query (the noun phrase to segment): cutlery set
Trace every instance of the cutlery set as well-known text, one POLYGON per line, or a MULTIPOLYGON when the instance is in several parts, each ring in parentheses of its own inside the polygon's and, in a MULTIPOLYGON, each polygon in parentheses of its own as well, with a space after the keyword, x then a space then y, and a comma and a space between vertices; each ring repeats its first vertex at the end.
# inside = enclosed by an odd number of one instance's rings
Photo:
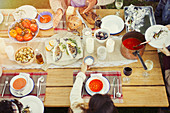
POLYGON ((119 90, 119 79, 117 79, 117 93, 116 90, 116 78, 114 76, 113 81, 113 99, 116 99, 116 97, 120 98, 122 94, 121 93, 119 90))

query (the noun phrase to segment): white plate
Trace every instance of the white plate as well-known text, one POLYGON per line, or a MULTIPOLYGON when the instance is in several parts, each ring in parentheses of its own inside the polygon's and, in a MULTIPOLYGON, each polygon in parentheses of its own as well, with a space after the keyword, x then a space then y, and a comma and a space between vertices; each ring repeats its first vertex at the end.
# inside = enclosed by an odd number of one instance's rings
POLYGON ((2 13, 0 11, 0 25, 3 21, 4 17, 2 13))
POLYGON ((44 24, 40 23, 36 18, 36 22, 38 23, 40 29, 45 30, 51 29, 53 26, 53 22, 51 20, 51 22, 47 24, 44 24))
POLYGON ((107 16, 106 16, 100 20, 102 21, 101 28, 103 28, 108 29, 111 35, 120 33, 124 28, 124 21, 122 20, 123 19, 118 16, 114 15, 109 15, 107 16))
POLYGON ((164 43, 166 47, 170 45, 170 32, 167 27, 166 27, 162 25, 154 25, 152 26, 151 26, 147 29, 145 33, 145 37, 146 41, 152 40, 151 41, 150 43, 149 41, 149 45, 153 46, 151 47, 159 48, 163 48, 164 47, 164 43), (161 38, 156 39, 154 38, 153 37, 153 36, 156 31, 157 34, 160 30, 161 29, 166 31, 168 32, 165 32, 161 35, 163 36, 160 35, 161 38))
POLYGON ((32 80, 29 76, 28 85, 22 92, 22 95, 18 94, 10 87, 10 91, 13 96, 18 97, 22 97, 27 95, 31 93, 34 88, 34 83, 33 78, 32 80))
POLYGON ((105 77, 103 77, 101 73, 97 73, 99 74, 91 74, 91 77, 86 81, 85 88, 87 92, 89 95, 100 94, 104 94, 108 93, 108 92, 110 89, 110 85, 109 80, 105 77), (95 80, 93 79, 98 79, 102 81, 103 82, 103 86, 102 90, 98 92, 94 92, 90 90, 88 84, 89 86, 90 81, 95 80))
POLYGON ((32 112, 30 113, 43 113, 44 111, 44 106, 42 102, 38 97, 34 96, 30 96, 32 95, 24 97, 19 100, 23 105, 23 108, 28 107, 26 106, 30 107, 30 108, 32 112))
POLYGON ((23 18, 28 18, 35 19, 36 15, 37 17, 37 12, 36 8, 30 5, 24 5, 22 6, 18 8, 17 8, 13 14, 15 20, 17 20, 23 18), (19 12, 20 13, 16 13, 18 12, 19 11, 19 12), (23 11, 20 11, 19 10, 21 10, 23 11))

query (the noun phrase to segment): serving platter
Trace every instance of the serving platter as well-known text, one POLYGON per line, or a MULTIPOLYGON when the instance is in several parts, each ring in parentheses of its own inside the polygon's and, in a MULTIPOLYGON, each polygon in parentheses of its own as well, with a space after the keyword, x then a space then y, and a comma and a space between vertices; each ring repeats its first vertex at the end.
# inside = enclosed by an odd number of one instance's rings
POLYGON ((57 43, 53 46, 51 51, 47 51, 46 49, 46 51, 45 55, 46 53, 47 64, 53 64, 62 66, 71 64, 77 61, 82 58, 83 58, 83 50, 80 37, 73 34, 69 32, 65 32, 60 34, 56 34, 51 37, 45 41, 45 46, 48 46, 49 45, 49 41, 52 40, 56 40, 57 43), (74 57, 71 57, 69 53, 66 50, 67 47, 65 45, 65 50, 63 50, 61 55, 60 57, 56 57, 55 54, 55 50, 53 49, 58 48, 56 47, 62 44, 60 43, 64 44, 65 42, 66 44, 65 39, 70 39, 76 41, 77 45, 78 48, 76 49, 78 49, 82 52, 76 54, 74 57))
MULTIPOLYGON (((134 25, 139 27, 139 33, 140 31, 143 35, 145 32, 150 26, 155 25, 156 25, 156 23, 154 15, 153 8, 150 6, 134 6, 134 10, 135 8, 134 12, 136 10, 144 10, 147 12, 142 14, 145 14, 143 20, 144 21, 140 23, 140 26, 136 25, 134 25)), ((127 12, 129 11, 127 11, 130 6, 126 6, 125 5, 124 10, 125 24, 127 20, 127 19, 133 15, 131 15, 127 12)), ((128 29, 131 29, 126 25, 126 32, 132 31, 128 29)), ((141 18, 138 22, 141 20, 142 20, 141 18)))
POLYGON ((153 47, 158 48, 163 48, 165 44, 165 47, 168 47, 170 45, 170 41, 169 36, 170 38, 170 32, 166 26, 160 25, 152 25, 154 26, 150 26, 146 31, 145 36, 146 41, 150 41, 149 44, 150 45, 153 47), (155 38, 154 39, 154 34, 161 34, 155 38))

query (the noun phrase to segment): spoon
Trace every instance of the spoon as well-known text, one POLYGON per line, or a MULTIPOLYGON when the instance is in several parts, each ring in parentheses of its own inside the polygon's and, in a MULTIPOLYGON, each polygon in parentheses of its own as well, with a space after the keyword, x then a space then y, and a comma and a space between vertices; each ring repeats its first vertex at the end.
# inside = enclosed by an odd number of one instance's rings
MULTIPOLYGON (((39 79, 39 82, 43 83, 44 81, 44 77, 42 75, 39 79)), ((40 95, 41 89, 41 84, 39 84, 39 88, 38 97, 40 95)))
POLYGON ((132 47, 135 48, 147 43, 148 43, 152 40, 148 40, 148 41, 143 42, 135 46, 132 47))
POLYGON ((2 96, 3 98, 4 94, 6 88, 7 83, 8 85, 8 80, 9 78, 7 76, 4 84, 4 87, 2 92, 2 96))
POLYGON ((38 12, 37 12, 39 16, 40 14, 40 18, 41 16, 44 20, 45 18, 38 12))
POLYGON ((113 99, 115 99, 115 76, 113 79, 113 88, 114 86, 113 93, 113 99))
POLYGON ((119 91, 119 79, 117 79, 117 88, 118 90, 116 94, 116 97, 121 97, 121 93, 119 91))
POLYGON ((5 25, 6 26, 8 26, 8 21, 10 14, 9 12, 7 18, 5 25))

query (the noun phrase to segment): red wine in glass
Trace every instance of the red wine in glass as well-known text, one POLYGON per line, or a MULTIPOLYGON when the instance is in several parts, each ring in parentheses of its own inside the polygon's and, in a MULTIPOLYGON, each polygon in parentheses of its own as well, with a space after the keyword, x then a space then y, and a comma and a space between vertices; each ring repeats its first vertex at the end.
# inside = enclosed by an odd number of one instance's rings
POLYGON ((128 77, 127 76, 129 76, 132 74, 132 68, 128 67, 126 67, 123 69, 123 73, 126 75, 126 77, 123 78, 124 83, 125 82, 129 82, 130 80, 130 78, 128 77))
POLYGON ((132 73, 132 68, 128 67, 125 67, 123 71, 123 72, 126 76, 130 76, 132 73))

